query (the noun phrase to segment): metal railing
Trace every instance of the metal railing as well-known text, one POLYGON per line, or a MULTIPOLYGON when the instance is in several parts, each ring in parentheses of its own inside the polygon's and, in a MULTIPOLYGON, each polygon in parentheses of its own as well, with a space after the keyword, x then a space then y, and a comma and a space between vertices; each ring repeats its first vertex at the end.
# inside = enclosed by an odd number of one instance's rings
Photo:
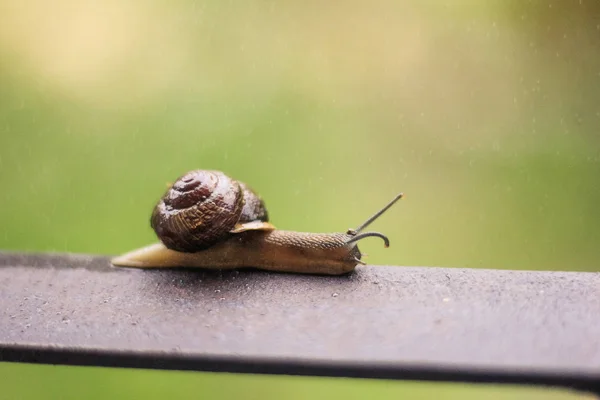
POLYGON ((144 270, 113 268, 106 257, 71 254, 38 254, 0 253, 0 361, 118 367, 412 380, 546 385, 600 393, 600 273, 514 271, 415 267, 362 266, 348 276, 331 277, 248 271, 213 272, 193 270, 144 270))

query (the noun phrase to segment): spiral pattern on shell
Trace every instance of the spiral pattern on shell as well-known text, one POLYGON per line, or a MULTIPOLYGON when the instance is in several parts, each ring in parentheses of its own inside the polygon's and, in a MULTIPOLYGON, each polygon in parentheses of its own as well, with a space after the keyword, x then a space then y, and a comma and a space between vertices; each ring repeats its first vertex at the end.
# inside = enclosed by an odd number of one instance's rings
POLYGON ((245 184, 229 177, 220 171, 193 170, 178 178, 162 197, 152 212, 151 221, 151 226, 163 244, 170 249, 185 252, 193 252, 205 249, 228 237, 232 229, 238 224, 258 220, 268 222, 268 215, 263 200, 250 188, 245 184))

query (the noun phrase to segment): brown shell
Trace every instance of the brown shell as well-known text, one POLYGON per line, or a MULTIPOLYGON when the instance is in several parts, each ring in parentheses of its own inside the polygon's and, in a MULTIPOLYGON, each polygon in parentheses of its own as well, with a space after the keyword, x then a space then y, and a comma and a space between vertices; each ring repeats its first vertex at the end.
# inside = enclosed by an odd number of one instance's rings
POLYGON ((268 213, 262 198, 247 185, 243 182, 239 182, 241 188, 243 192, 244 204, 240 218, 238 222, 239 224, 258 220, 266 222, 268 221, 268 213))
POLYGON ((268 216, 262 200, 248 187, 218 171, 196 170, 187 173, 176 180, 163 196, 153 210, 151 218, 151 225, 160 240, 170 249, 185 252, 193 252, 205 249, 224 239, 229 236, 236 225, 256 220, 267 221, 268 216))

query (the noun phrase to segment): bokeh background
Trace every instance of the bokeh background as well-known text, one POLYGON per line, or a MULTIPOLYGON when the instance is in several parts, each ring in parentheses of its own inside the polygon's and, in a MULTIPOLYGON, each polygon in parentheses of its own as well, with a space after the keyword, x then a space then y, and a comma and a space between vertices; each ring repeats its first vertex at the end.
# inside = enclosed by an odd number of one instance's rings
MULTIPOLYGON (((74 252, 117 254, 155 241, 148 215, 168 183, 190 169, 219 169, 249 184, 265 198, 273 223, 280 228, 320 232, 340 231, 355 226, 402 190, 407 196, 371 227, 389 235, 392 247, 384 249, 376 238, 360 245, 374 264, 516 269, 600 271, 600 3, 593 1, 347 1, 343 2, 211 1, 82 1, 0 0, 0 248, 5 250, 74 252)), ((563 399, 574 395, 537 390, 320 379, 152 372, 0 364, 1 399, 124 398, 137 394, 147 399, 180 398, 399 398, 563 399)))

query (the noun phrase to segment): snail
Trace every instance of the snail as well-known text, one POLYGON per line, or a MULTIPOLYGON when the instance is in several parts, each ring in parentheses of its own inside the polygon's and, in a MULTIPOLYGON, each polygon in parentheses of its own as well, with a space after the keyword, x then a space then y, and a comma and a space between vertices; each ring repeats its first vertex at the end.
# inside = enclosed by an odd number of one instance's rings
POLYGON ((220 171, 210 170, 193 170, 181 176, 170 186, 153 209, 149 223, 159 239, 157 243, 128 252, 112 259, 112 264, 117 267, 153 268, 184 267, 223 269, 251 268, 281 272, 333 275, 340 275, 353 271, 358 264, 365 265, 356 243, 366 237, 380 237, 386 247, 390 246, 388 238, 379 232, 363 232, 363 230, 402 197, 401 193, 356 229, 349 229, 344 233, 314 233, 280 230, 269 222, 269 216, 263 200, 254 190, 244 183, 231 178, 220 171))

